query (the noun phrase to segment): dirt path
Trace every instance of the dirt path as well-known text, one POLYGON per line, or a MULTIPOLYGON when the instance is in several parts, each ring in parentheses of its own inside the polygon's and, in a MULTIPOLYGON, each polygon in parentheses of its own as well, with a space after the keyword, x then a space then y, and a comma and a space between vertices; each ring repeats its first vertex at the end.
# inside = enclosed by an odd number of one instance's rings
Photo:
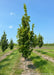
MULTIPOLYGON (((22 56, 20 62, 21 62, 21 66, 20 66, 23 70, 22 74, 20 75, 36 75, 37 74, 35 70, 36 68, 33 64, 31 60, 26 60, 25 62, 25 60, 22 56)), ((38 75, 40 75, 39 73, 38 75)))
POLYGON ((2 61, 4 59, 14 51, 10 51, 8 52, 2 56, 0 57, 0 61, 2 61))
POLYGON ((54 63, 54 59, 46 55, 44 55, 36 51, 32 51, 36 53, 37 53, 37 54, 45 59, 50 61, 54 63))

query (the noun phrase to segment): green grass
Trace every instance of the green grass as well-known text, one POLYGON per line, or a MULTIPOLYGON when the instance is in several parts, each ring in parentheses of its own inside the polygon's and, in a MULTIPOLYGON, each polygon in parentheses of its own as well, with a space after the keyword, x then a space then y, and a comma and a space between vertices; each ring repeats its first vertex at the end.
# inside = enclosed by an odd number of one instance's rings
POLYGON ((47 50, 54 50, 54 46, 41 46, 44 48, 39 48, 40 50, 44 50, 42 49, 47 50))
POLYGON ((53 58, 54 58, 54 46, 44 46, 41 48, 35 49, 36 51, 41 53, 42 54, 48 55, 49 56, 53 58))
POLYGON ((47 51, 52 53, 53 51, 54 53, 54 49, 50 48, 52 49, 46 49, 42 48, 44 49, 40 48, 35 50, 40 50, 44 51, 48 52, 47 51))
POLYGON ((19 50, 15 50, 3 60, 0 62, 0 75, 13 75, 11 74, 16 75, 20 74, 18 75, 20 75, 22 71, 22 69, 19 69, 19 66, 21 54, 17 51, 19 50))
MULTIPOLYGON (((10 50, 10 48, 6 49, 3 53, 1 48, 0 46, 0 57, 6 53, 8 53, 10 50)), ((18 48, 16 47, 18 46, 14 47, 15 48, 18 48)), ((16 49, 12 49, 14 50, 16 49)))
POLYGON ((54 58, 54 50, 47 50, 47 51, 46 50, 40 50, 38 49, 38 50, 36 50, 38 52, 42 54, 44 54, 54 58), (50 52, 50 51, 52 51, 50 52), (48 51, 48 52, 47 52, 48 51))
POLYGON ((0 57, 6 53, 10 51, 9 47, 8 49, 6 49, 3 53, 0 47, 0 57))
MULTIPOLYGON (((3 60, 0 62, 0 75, 21 75, 22 71, 23 71, 20 67, 21 63, 20 62, 21 54, 17 51, 19 50, 14 50, 13 48, 13 52, 9 55, 3 60)), ((39 74, 43 75, 45 74, 41 74, 42 73, 47 73, 45 75, 50 75, 54 75, 53 72, 54 74, 54 63, 51 62, 44 59, 40 56, 35 53, 32 52, 31 57, 30 55, 30 59, 31 59, 33 63, 36 68, 36 70, 35 68, 36 72, 41 73, 39 74)), ((49 56, 54 57, 54 53, 53 55, 54 50, 52 49, 40 49, 40 51, 38 50, 36 50, 43 54, 45 54, 49 56), (50 51, 48 52, 46 51, 50 51), (51 51, 51 54, 50 52, 51 51), (49 53, 50 53, 50 54, 49 55, 49 53)), ((2 52, 0 52, 1 56, 0 54, 1 57, 2 55, 9 52, 10 50, 11 49, 7 49, 4 53, 2 52)), ((15 48, 16 48, 16 47, 15 46, 15 48)), ((0 50, 1 50, 1 49, 0 48, 0 50)))
POLYGON ((45 73, 45 74, 46 75, 54 75, 54 63, 51 62, 44 59, 40 56, 39 57, 36 53, 32 53, 30 57, 30 58, 35 66, 36 67, 36 71, 39 72, 41 75, 44 75, 44 74, 41 74, 41 73, 45 73))

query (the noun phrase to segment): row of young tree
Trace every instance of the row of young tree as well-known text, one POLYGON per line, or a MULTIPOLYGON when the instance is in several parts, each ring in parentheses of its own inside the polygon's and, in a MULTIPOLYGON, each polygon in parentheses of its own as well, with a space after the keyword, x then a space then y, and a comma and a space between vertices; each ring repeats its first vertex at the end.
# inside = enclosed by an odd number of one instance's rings
MULTIPOLYGON (((31 19, 30 21, 30 16, 28 16, 27 11, 26 4, 24 4, 24 9, 25 13, 23 17, 22 18, 22 22, 21 23, 23 24, 20 24, 17 32, 18 48, 19 52, 21 52, 23 57, 26 59, 27 57, 28 59, 28 57, 31 53, 33 49, 33 47, 36 47, 37 45, 41 48, 43 44, 43 37, 39 34, 38 38, 36 34, 34 34, 34 24, 32 24, 32 30, 30 30, 30 25, 31 19)), ((6 35, 5 31, 1 38, 1 42, 0 40, 1 44, 1 46, 3 53, 8 47, 9 45, 10 49, 13 49, 14 43, 13 45, 13 40, 10 41, 10 44, 8 44, 8 40, 6 36, 6 35)))
POLYGON ((13 49, 14 45, 13 40, 11 39, 9 44, 8 41, 8 40, 6 36, 7 36, 5 32, 4 32, 1 38, 0 43, 1 48, 3 52, 9 47, 11 49, 13 49))
POLYGON ((39 34, 38 38, 36 34, 35 35, 33 30, 34 28, 34 24, 32 24, 32 30, 30 29, 30 25, 31 19, 30 21, 30 16, 28 16, 27 11, 26 4, 24 4, 24 13, 25 11, 24 17, 23 15, 21 21, 22 21, 20 25, 19 26, 17 33, 18 44, 19 46, 18 45, 19 49, 18 47, 19 51, 20 52, 21 52, 23 57, 26 59, 27 57, 28 59, 28 57, 31 53, 33 49, 34 46, 35 48, 38 44, 39 47, 42 47, 43 43, 43 37, 39 34))

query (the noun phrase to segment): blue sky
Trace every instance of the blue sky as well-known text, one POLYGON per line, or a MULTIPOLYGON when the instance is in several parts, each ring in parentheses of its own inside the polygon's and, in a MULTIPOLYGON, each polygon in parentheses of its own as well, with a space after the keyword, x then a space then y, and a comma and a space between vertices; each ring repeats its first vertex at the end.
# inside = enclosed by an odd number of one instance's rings
POLYGON ((20 23, 21 25, 21 19, 24 14, 23 4, 25 3, 27 7, 28 12, 27 10, 29 17, 30 15, 30 19, 31 21, 30 26, 31 26, 33 22, 35 25, 34 31, 36 35, 37 34, 38 36, 39 32, 44 38, 44 43, 54 43, 54 0, 0 0, 0 39, 1 37, 2 36, 4 29, 7 35, 7 37, 10 41, 11 37, 14 41, 15 43, 17 41, 16 37, 17 33, 17 29, 19 26, 20 23))

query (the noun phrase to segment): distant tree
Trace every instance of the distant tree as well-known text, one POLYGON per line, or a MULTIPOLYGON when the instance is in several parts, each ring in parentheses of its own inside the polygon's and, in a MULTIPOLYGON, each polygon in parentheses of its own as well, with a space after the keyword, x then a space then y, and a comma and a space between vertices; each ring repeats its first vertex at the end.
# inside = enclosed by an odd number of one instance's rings
POLYGON ((8 39, 5 37, 7 36, 5 32, 4 32, 1 38, 1 46, 3 53, 8 47, 8 39))
POLYGON ((30 31, 29 35, 30 33, 29 37, 30 35, 30 47, 33 48, 34 46, 34 34, 33 30, 34 28, 34 24, 32 24, 32 31, 30 31))
POLYGON ((0 41, 0 47, 1 45, 1 39, 0 41))
POLYGON ((22 18, 22 25, 18 25, 21 27, 19 28, 18 29, 17 36, 19 48, 19 50, 22 54, 22 55, 25 59, 28 58, 29 55, 31 54, 32 50, 31 48, 33 44, 33 40, 34 32, 33 34, 34 23, 32 26, 32 31, 30 31, 30 23, 29 25, 30 20, 30 16, 27 15, 27 9, 25 3, 24 5, 24 9, 25 13, 23 17, 22 18))
POLYGON ((37 41, 38 43, 37 39, 37 35, 35 33, 33 40, 33 47, 36 47, 37 45, 37 41))
POLYGON ((40 48, 43 46, 43 38, 39 33, 38 40, 38 44, 40 48))
POLYGON ((19 44, 15 43, 14 42, 14 46, 17 46, 19 44))
POLYGON ((9 46, 11 50, 12 48, 13 50, 14 45, 13 40, 11 38, 9 46))
POLYGON ((34 34, 33 30, 34 28, 34 24, 32 24, 32 31, 30 31, 30 42, 31 40, 30 44, 32 48, 37 46, 37 36, 38 35, 34 34))

